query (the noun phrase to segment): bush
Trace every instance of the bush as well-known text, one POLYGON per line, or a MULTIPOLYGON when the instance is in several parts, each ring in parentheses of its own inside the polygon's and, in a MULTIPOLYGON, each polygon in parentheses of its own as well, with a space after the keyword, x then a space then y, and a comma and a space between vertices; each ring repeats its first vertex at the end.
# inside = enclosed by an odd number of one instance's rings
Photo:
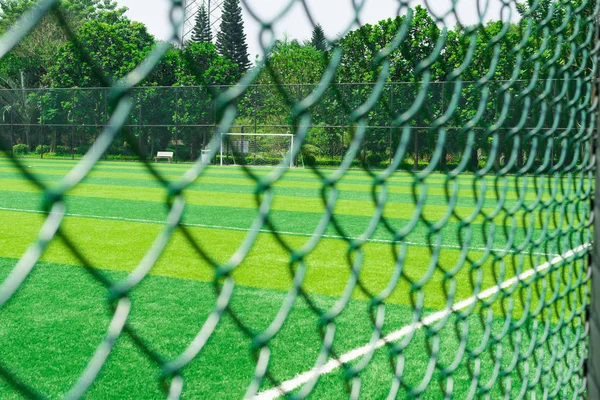
POLYGON ((27 154, 29 151, 28 146, 25 144, 17 144, 13 146, 13 153, 15 156, 19 156, 27 154))
POLYGON ((177 149, 177 157, 178 161, 189 161, 190 159, 190 150, 188 146, 178 146, 177 149))
POLYGON ((306 166, 312 167, 316 165, 316 158, 314 155, 310 154, 303 154, 302 157, 305 167, 306 166))
POLYGON ((76 148, 76 153, 79 154, 85 154, 89 150, 91 146, 89 145, 81 145, 76 148))
POLYGON ((136 155, 113 155, 107 154, 105 156, 107 160, 127 161, 138 161, 141 159, 136 155))
POLYGON ((55 153, 55 155, 62 156, 71 154, 71 149, 65 146, 56 146, 55 153))
POLYGON ((304 144, 301 151, 303 156, 310 155, 317 157, 322 155, 321 149, 317 146, 310 144, 304 144))
POLYGON ((303 145, 301 151, 302 159, 304 163, 305 166, 311 166, 311 167, 316 165, 316 157, 321 154, 320 153, 320 149, 316 146, 308 144, 304 144, 306 145, 303 145))
POLYGON ((382 157, 378 154, 374 153, 369 153, 366 158, 366 162, 368 166, 379 166, 379 165, 382 161, 382 157))
POLYGON ((46 145, 38 145, 35 150, 35 151, 37 154, 41 154, 42 152, 45 154, 50 152, 50 146, 46 145))

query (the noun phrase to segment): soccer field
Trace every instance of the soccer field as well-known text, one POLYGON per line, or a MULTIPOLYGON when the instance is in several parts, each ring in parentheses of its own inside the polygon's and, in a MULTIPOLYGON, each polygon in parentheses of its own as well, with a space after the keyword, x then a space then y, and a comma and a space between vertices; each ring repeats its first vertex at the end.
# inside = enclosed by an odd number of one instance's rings
MULTIPOLYGON (((270 342, 269 374, 260 387, 263 399, 278 393, 268 390, 280 382, 292 393, 300 388, 302 374, 313 369, 324 343, 331 341, 334 353, 350 363, 344 367, 332 363, 320 375, 314 394, 315 398, 347 398, 352 374, 359 371, 361 398, 384 398, 396 387, 398 399, 422 392, 422 398, 441 398, 442 388, 452 386, 456 399, 487 392, 494 398, 547 387, 556 394, 572 395, 585 355, 577 338, 583 334, 588 285, 585 262, 589 239, 581 234, 590 205, 578 199, 592 187, 588 176, 477 178, 469 173, 452 180, 448 174, 432 174, 421 180, 406 172, 394 173, 382 188, 365 171, 349 171, 333 188, 325 189, 322 181, 312 170, 292 169, 274 185, 268 225, 264 224, 245 259, 231 274, 235 285, 227 312, 223 314, 209 340, 183 372, 185 398, 242 398, 256 373, 255 338, 270 327, 276 331, 280 310, 293 298, 293 306, 277 335, 270 342), (324 199, 336 195, 334 217, 301 268, 288 249, 299 250, 310 242, 325 213, 324 199), (377 216, 376 198, 385 195, 382 219, 377 216), (293 291, 294 279, 302 280, 302 295, 293 291), (373 352, 351 353, 373 342, 373 352), (376 340, 391 334, 388 345, 376 340), (379 307, 373 299, 378 295, 383 301, 379 307)), ((102 340, 111 321, 110 290, 91 274, 90 269, 113 284, 123 280, 138 266, 163 228, 168 214, 166 189, 139 163, 100 162, 66 197, 67 214, 61 229, 87 260, 88 266, 56 237, 17 294, 0 311, 0 393, 18 398, 18 388, 54 398, 65 395, 78 379, 102 340)), ((194 340, 215 307, 224 280, 215 277, 215 268, 198 254, 178 229, 146 278, 130 292, 131 308, 124 331, 86 397, 91 398, 164 398, 160 365, 178 358, 194 340)), ((212 167, 185 191, 184 225, 196 244, 215 262, 224 265, 243 243, 258 215, 257 184, 238 167, 212 167)), ((0 159, 0 278, 5 279, 37 235, 46 217, 42 210, 43 194, 6 159, 0 159)), ((49 186, 59 181, 75 166, 75 161, 20 159, 27 169, 49 186)), ((156 168, 166 180, 177 181, 190 165, 160 165, 156 168)), ((273 170, 258 168, 251 170, 260 178, 273 170)))

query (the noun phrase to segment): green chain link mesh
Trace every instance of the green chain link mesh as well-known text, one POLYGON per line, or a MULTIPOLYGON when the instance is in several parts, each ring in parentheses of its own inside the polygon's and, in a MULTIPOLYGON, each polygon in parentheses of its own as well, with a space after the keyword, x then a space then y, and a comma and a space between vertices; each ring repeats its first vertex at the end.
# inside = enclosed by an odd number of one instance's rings
MULTIPOLYGON (((335 169, 312 168, 321 181, 321 197, 326 210, 308 241, 300 248, 292 247, 269 216, 276 195, 273 188, 290 170, 279 167, 264 175, 244 166, 245 173, 255 182, 257 216, 238 249, 225 263, 212 259, 183 222, 186 189, 207 171, 206 159, 200 158, 175 182, 168 179, 136 148, 147 170, 163 185, 169 212, 164 228, 137 267, 123 280, 115 284, 97 271, 62 228, 66 217, 65 194, 83 181, 118 135, 133 136, 128 120, 144 90, 135 87, 156 67, 170 45, 160 44, 136 69, 112 86, 67 24, 55 0, 43 0, 0 39, 0 56, 6 56, 46 14, 54 13, 78 49, 80 57, 95 66, 94 73, 106 87, 95 96, 107 99, 110 116, 94 145, 58 185, 49 186, 33 174, 20 159, 10 155, 10 144, 2 142, 3 150, 20 173, 43 191, 47 218, 38 236, 0 286, 0 307, 5 306, 26 283, 26 279, 50 243, 59 237, 92 276, 109 290, 112 319, 104 339, 66 397, 79 399, 93 385, 118 339, 127 334, 143 354, 162 369, 161 382, 169 399, 185 394, 184 370, 203 350, 222 319, 229 316, 252 342, 250 350, 256 367, 245 396, 271 399, 283 395, 307 396, 332 369, 343 368, 348 392, 339 396, 360 397, 362 375, 370 368, 375 350, 384 347, 394 378, 388 382, 389 398, 421 396, 434 385, 447 397, 453 396, 454 372, 466 362, 471 383, 465 397, 523 397, 530 392, 541 397, 584 397, 586 388, 584 369, 587 351, 589 291, 588 256, 590 251, 595 164, 592 151, 596 122, 597 97, 595 92, 598 46, 596 24, 600 5, 594 0, 532 1, 517 26, 501 23, 493 37, 484 28, 488 21, 462 27, 459 37, 450 37, 449 28, 443 28, 428 53, 414 51, 409 59, 398 60, 397 52, 411 40, 414 3, 398 0, 398 15, 407 15, 391 42, 357 55, 370 64, 376 80, 367 85, 340 84, 338 74, 349 58, 335 42, 323 60, 324 70, 318 85, 289 86, 268 63, 249 71, 235 87, 220 88, 215 104, 216 130, 210 146, 213 158, 217 156, 222 133, 233 131, 240 106, 263 88, 254 84, 262 68, 268 71, 276 85, 269 86, 292 123, 295 145, 285 161, 302 159, 302 148, 324 101, 337 102, 336 116, 354 129, 348 143, 337 147, 342 157, 335 169), (214 268, 215 306, 188 348, 173 360, 155 353, 130 324, 130 294, 149 274, 175 231, 183 233, 189 247, 214 268), (265 331, 257 332, 247 326, 230 303, 237 284, 232 275, 266 229, 287 250, 293 283, 276 316, 265 331), (313 369, 279 377, 270 366, 271 345, 298 299, 305 301, 318 319, 322 345, 313 369), (330 226, 346 242, 348 277, 343 293, 331 308, 322 309, 302 283, 310 265, 306 261, 330 226), (368 226, 357 238, 347 233, 335 214, 340 182, 358 160, 371 178, 373 213, 368 226), (373 330, 370 343, 351 352, 336 351, 336 323, 357 291, 368 298, 373 330), (397 261, 383 291, 373 293, 360 277, 365 248, 379 228, 394 237, 387 245, 397 261), (400 227, 385 216, 391 179, 399 171, 410 178, 413 203, 408 211, 409 222, 400 227), (387 329, 387 299, 400 284, 408 287, 413 321, 400 330, 387 329), (411 233, 425 228, 429 257, 425 274, 415 277, 404 257, 412 245, 411 233), (389 165, 384 169, 369 169, 362 152, 389 140, 389 165), (432 187, 431 178, 441 176, 446 210, 440 216, 428 212, 428 190, 432 187), (434 150, 426 165, 416 168, 403 162, 420 137, 434 150), (439 276, 438 293, 444 297, 443 309, 428 309, 426 285, 439 276), (439 262, 450 233, 456 235, 454 267, 439 262), (393 82, 394 68, 399 61, 412 67, 411 83, 393 82), (451 332, 457 345, 451 360, 442 356, 442 332, 451 332), (418 330, 426 335, 419 359, 407 352, 417 339, 418 330), (457 164, 447 163, 447 149, 462 147, 463 157, 457 164), (416 384, 403 378, 410 369, 420 369, 422 378, 416 384), (372 115, 386 115, 390 125, 374 129, 372 115), (449 40, 462 42, 461 54, 447 54, 449 40), (458 297, 457 287, 468 285, 473 297, 458 297), (475 238, 481 237, 486 249, 473 252, 475 238), (393 98, 410 99, 408 107, 398 107, 393 98), (474 200, 471 207, 457 205, 464 196, 474 200), (497 80, 501 70, 511 72, 509 80, 497 80), (492 63, 475 68, 485 55, 492 63), (500 329, 491 330, 494 318, 501 320, 500 329), (473 342, 474 324, 482 334, 473 342)), ((272 26, 298 3, 312 22, 310 5, 302 0, 290 0, 274 21, 261 21, 248 0, 242 2, 262 27, 262 38, 268 38, 272 26)), ((29 398, 43 396, 24 379, 2 367, 1 376, 29 398)), ((457 10, 462 0, 450 1, 444 16, 431 11, 437 25, 463 20, 457 10)), ((172 39, 180 30, 181 1, 172 1, 172 39)), ((502 0, 504 17, 515 19, 515 1, 502 0)), ((347 2, 355 10, 356 26, 361 26, 361 2, 347 2)), ((478 15, 484 14, 485 1, 478 1, 478 15)))

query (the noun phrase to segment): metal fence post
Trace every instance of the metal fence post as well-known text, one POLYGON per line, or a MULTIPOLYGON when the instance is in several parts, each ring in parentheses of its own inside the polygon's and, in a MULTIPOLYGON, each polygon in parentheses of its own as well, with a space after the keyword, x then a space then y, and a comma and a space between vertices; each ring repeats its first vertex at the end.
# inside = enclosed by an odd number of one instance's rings
MULTIPOLYGON (((590 307, 588 311, 589 335, 589 341, 586 377, 587 381, 587 398, 591 400, 594 399, 600 399, 600 186, 598 182, 600 178, 600 148, 599 144, 600 136, 600 118, 598 118, 596 129, 596 133, 592 151, 595 156, 595 192, 592 201, 594 222, 593 231, 593 246, 590 263, 591 275, 591 294, 590 307)), ((600 89, 600 78, 595 82, 596 96, 598 96, 598 89, 600 89)), ((600 110, 596 109, 597 114, 600 114, 600 110)))
MULTIPOLYGON (((40 131, 40 158, 43 159, 44 151, 44 145, 45 143, 43 125, 43 116, 44 112, 43 101, 40 108, 40 117, 39 121, 40 131)), ((39 97, 37 99, 39 102, 39 97)))
POLYGON ((73 89, 72 94, 71 115, 71 159, 74 160, 74 143, 75 123, 75 92, 73 89))
POLYGON ((389 121, 389 163, 391 164, 393 160, 394 155, 393 142, 393 131, 394 111, 393 104, 394 98, 393 94, 394 88, 394 83, 391 83, 387 86, 390 88, 389 107, 390 118, 389 121))
POLYGON ((178 87, 176 87, 175 90, 175 149, 174 147, 175 153, 174 155, 175 163, 178 163, 178 135, 179 113, 179 96, 178 87))
MULTIPOLYGON (((14 137, 15 136, 14 131, 14 104, 12 104, 10 108, 10 137, 11 139, 10 143, 11 147, 10 152, 14 157, 14 147, 15 143, 14 142, 16 141, 14 137)), ((31 150, 28 147, 27 151, 31 150)))

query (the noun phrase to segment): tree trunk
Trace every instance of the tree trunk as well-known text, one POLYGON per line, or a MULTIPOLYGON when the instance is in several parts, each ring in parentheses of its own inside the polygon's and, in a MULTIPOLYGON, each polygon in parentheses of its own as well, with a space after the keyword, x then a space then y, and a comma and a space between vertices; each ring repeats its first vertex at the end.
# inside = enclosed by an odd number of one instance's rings
POLYGON ((151 147, 150 158, 154 157, 155 151, 155 135, 154 131, 152 131, 151 135, 151 147))
POLYGON ((414 139, 414 159, 413 170, 418 170, 418 159, 419 155, 418 148, 418 134, 415 134, 414 139))
POLYGON ((28 147, 29 151, 30 151, 34 150, 31 147, 30 132, 30 126, 26 125, 25 124, 24 129, 26 144, 28 147))
POLYGON ((446 169, 446 163, 447 153, 446 146, 443 146, 441 154, 440 163, 440 170, 443 171, 446 169))
POLYGON ((473 148, 471 150, 471 160, 472 171, 475 172, 479 169, 478 160, 477 148, 474 145, 473 148))

